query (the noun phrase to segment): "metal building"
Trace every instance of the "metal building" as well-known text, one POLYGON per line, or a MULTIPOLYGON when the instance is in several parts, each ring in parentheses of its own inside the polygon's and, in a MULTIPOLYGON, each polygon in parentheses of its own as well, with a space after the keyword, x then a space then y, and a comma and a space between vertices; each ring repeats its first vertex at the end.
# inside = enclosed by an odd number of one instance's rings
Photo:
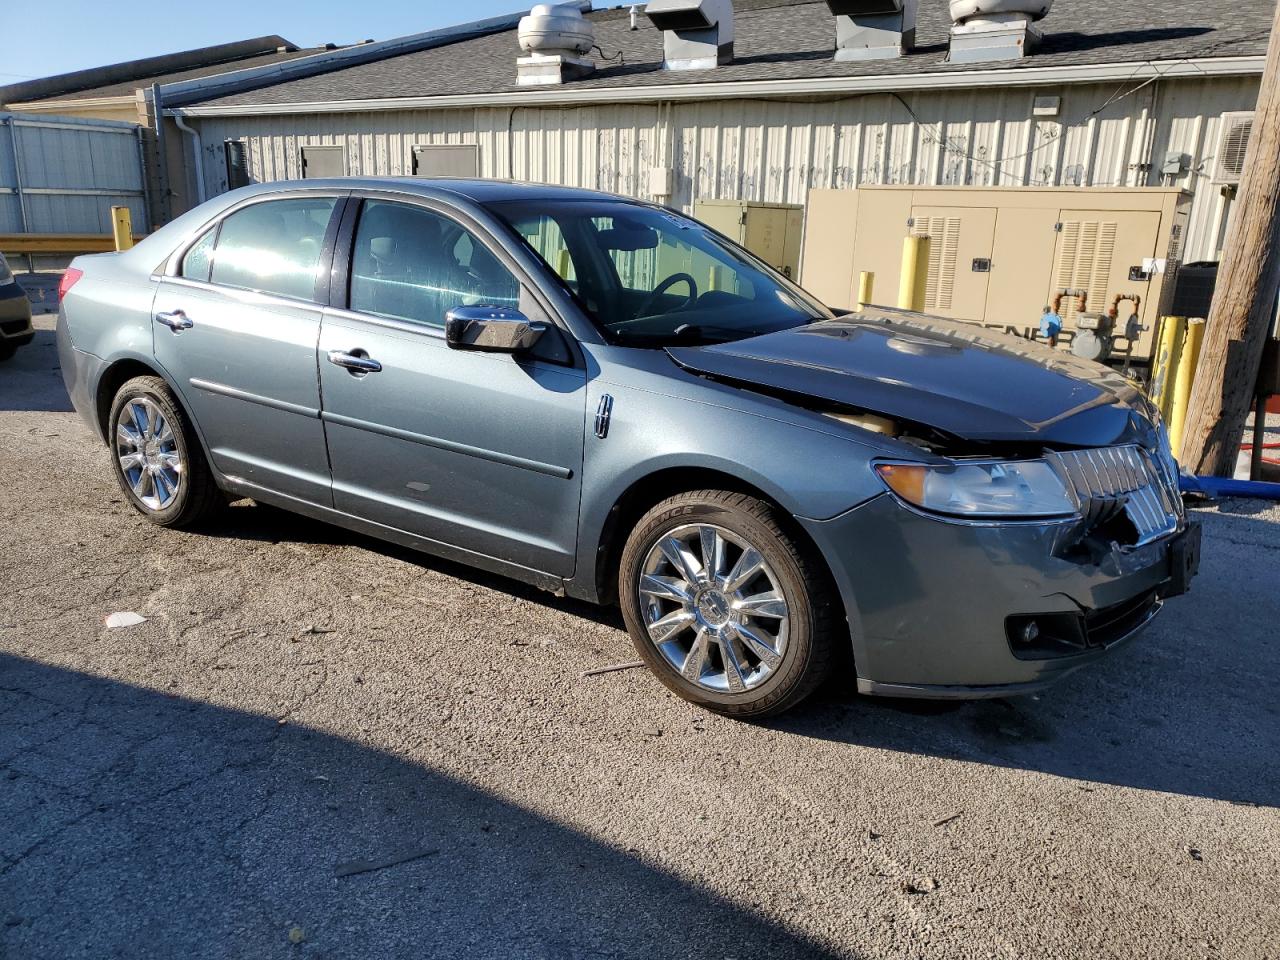
POLYGON ((336 60, 330 69, 291 76, 285 67, 229 85, 225 77, 162 88, 165 108, 193 130, 186 144, 200 159, 194 193, 206 196, 226 190, 240 175, 256 181, 303 177, 316 169, 368 175, 474 174, 598 188, 659 201, 690 211, 699 200, 722 199, 804 204, 812 187, 852 188, 861 184, 1175 186, 1193 193, 1184 260, 1216 259, 1222 243, 1250 111, 1255 102, 1272 15, 1268 0, 1172 0, 1160 7, 1164 25, 1151 24, 1151 9, 1101 0, 1062 2, 1040 26, 1046 35, 1032 54, 1005 62, 948 62, 949 18, 941 1, 920 9, 914 50, 875 62, 834 58, 834 20, 827 3, 808 0, 737 0, 734 60, 711 70, 665 71, 662 32, 624 8, 589 14, 597 42, 595 72, 557 85, 517 85, 515 20, 507 18, 434 34, 431 43, 362 53, 364 61, 336 60))

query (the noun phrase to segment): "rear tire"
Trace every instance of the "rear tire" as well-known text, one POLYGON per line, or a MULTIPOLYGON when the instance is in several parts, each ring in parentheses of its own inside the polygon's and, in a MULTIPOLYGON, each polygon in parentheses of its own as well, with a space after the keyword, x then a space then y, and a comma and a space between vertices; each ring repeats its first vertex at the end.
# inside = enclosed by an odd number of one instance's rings
POLYGON ((662 682, 679 696, 711 711, 738 718, 758 718, 781 713, 803 700, 823 682, 832 667, 843 621, 836 591, 824 563, 790 528, 790 523, 766 502, 743 494, 712 489, 679 494, 657 504, 638 521, 624 548, 620 562, 618 592, 625 621, 638 653, 662 682))
POLYGON ((205 521, 226 503, 217 487, 193 427, 167 383, 158 376, 139 376, 124 383, 115 394, 108 420, 108 438, 115 475, 130 504, 152 522, 164 527, 187 528, 205 521))

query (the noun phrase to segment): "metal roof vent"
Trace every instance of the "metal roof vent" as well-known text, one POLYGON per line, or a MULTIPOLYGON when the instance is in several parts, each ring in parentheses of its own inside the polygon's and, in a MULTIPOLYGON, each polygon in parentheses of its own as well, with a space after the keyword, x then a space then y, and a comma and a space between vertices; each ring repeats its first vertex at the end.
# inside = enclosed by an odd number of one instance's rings
POLYGON ((857 61, 893 58, 902 56, 914 47, 916 23, 917 0, 826 0, 828 8, 836 18, 836 42, 835 59, 839 61, 857 61))
POLYGON ((558 84, 588 75, 594 71, 595 63, 586 56, 595 45, 594 24, 584 17, 578 4, 539 4, 534 6, 529 14, 521 19, 518 26, 518 43, 528 55, 517 59, 517 83, 522 86, 558 84))
POLYGON ((950 32, 949 62, 963 63, 1019 59, 1029 53, 1042 38, 1041 32, 1031 24, 1046 17, 1054 0, 949 0, 950 14, 954 22, 950 32))
POLYGON ((734 41, 733 9, 731 0, 650 0, 645 7, 645 13, 654 26, 664 33, 664 68, 670 70, 709 69, 732 61, 734 41))

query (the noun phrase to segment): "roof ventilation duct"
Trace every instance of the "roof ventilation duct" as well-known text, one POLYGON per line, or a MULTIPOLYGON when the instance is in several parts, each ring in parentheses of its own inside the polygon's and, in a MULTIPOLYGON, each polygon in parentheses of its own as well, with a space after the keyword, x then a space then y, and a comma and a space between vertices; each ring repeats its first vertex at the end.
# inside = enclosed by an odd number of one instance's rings
POLYGON ((950 14, 954 22, 950 32, 949 62, 964 63, 1018 59, 1028 54, 1042 38, 1042 33, 1032 24, 1046 17, 1054 0, 949 0, 950 14))
POLYGON ((651 0, 645 7, 645 13, 654 26, 664 33, 664 68, 670 70, 685 70, 708 69, 731 62, 733 57, 734 37, 733 10, 731 0, 651 0))
POLYGON ((836 18, 836 39, 835 60, 840 61, 856 61, 886 59, 903 56, 914 47, 916 23, 917 0, 826 0, 828 8, 836 18))
POLYGON ((595 45, 594 25, 584 17, 578 4, 539 4, 534 6, 529 14, 521 19, 518 26, 518 43, 528 55, 517 59, 517 83, 521 86, 558 84, 590 75, 595 69, 595 63, 586 56, 595 45))

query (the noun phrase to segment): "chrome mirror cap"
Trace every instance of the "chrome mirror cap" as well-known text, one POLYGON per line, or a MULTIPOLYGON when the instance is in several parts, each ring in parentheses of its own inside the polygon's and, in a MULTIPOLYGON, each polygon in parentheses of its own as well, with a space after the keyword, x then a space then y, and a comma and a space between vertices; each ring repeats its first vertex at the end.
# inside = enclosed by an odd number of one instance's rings
POLYGON ((454 349, 512 353, 522 352, 534 346, 546 330, 546 324, 529 320, 524 314, 514 308, 491 305, 474 305, 454 308, 446 313, 445 336, 447 345, 454 349))

